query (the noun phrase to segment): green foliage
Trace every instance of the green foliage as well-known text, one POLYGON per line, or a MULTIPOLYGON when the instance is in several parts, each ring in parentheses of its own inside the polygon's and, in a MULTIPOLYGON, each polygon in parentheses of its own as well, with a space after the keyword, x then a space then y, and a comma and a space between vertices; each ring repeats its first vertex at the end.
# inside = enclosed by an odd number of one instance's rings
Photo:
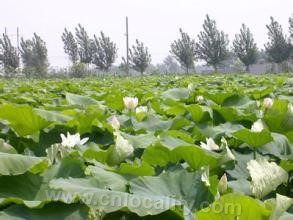
POLYGON ((206 18, 203 25, 203 29, 198 36, 199 41, 196 45, 196 50, 197 58, 201 60, 203 60, 209 65, 213 67, 215 72, 217 72, 219 64, 227 58, 228 54, 228 44, 229 42, 228 37, 224 32, 217 29, 216 22, 215 20, 210 19, 209 15, 206 15, 206 18))
POLYGON ((78 50, 79 58, 80 62, 87 64, 90 64, 92 61, 92 56, 93 40, 91 39, 90 38, 84 27, 80 24, 77 25, 79 26, 75 28, 76 39, 78 46, 78 50))
POLYGON ((149 65, 151 61, 151 56, 148 51, 148 48, 144 46, 144 44, 137 39, 136 42, 136 44, 132 46, 132 49, 129 49, 130 57, 129 55, 130 66, 135 70, 141 73, 142 74, 144 73, 146 69, 149 65))
POLYGON ((2 40, 0 37, 0 62, 3 64, 6 75, 10 76, 16 73, 16 70, 19 66, 19 58, 17 50, 12 44, 10 39, 7 34, 3 34, 2 40))
POLYGON ((116 45, 115 43, 111 41, 109 37, 105 36, 103 32, 101 32, 101 35, 98 39, 97 36, 94 36, 93 53, 93 64, 94 64, 101 70, 105 71, 109 71, 109 69, 113 63, 114 63, 117 56, 117 50, 116 45))
POLYGON ((82 63, 74 63, 70 68, 69 72, 71 76, 79 78, 82 77, 86 76, 88 73, 87 67, 86 64, 82 63))
POLYGON ((46 43, 41 39, 42 38, 35 33, 34 32, 34 37, 30 40, 24 40, 22 37, 20 44, 20 50, 22 61, 24 65, 24 73, 29 76, 39 76, 41 77, 47 75, 48 61, 46 43))
POLYGON ((176 220, 213 219, 290 219, 292 215, 292 162, 293 144, 292 139, 293 115, 291 92, 292 82, 289 74, 256 76, 243 74, 238 75, 170 76, 126 77, 118 79, 110 76, 93 78, 77 79, 7 79, 1 80, 0 109, 0 219, 172 219, 176 220), (139 107, 146 106, 146 112, 125 109, 123 100, 125 96, 138 98, 139 107), (261 120, 265 128, 258 132, 251 128, 254 123, 261 120), (263 103, 265 97, 273 97, 273 105, 266 109, 263 103), (112 126, 114 116, 116 125, 112 126))
POLYGON ((78 46, 73 34, 65 28, 63 33, 62 36, 62 40, 64 44, 64 50, 67 55, 68 53, 69 58, 72 62, 73 64, 77 63, 79 59, 78 55, 78 46))
POLYGON ((269 42, 265 45, 266 51, 266 52, 269 56, 270 60, 276 63, 281 63, 284 61, 288 60, 291 51, 291 47, 290 43, 284 34, 281 25, 271 17, 271 23, 267 25, 266 26, 268 30, 268 34, 269 42))
POLYGON ((174 41, 171 45, 171 49, 170 53, 174 55, 176 59, 186 71, 188 74, 189 72, 189 70, 194 68, 194 64, 196 53, 196 45, 195 40, 191 39, 190 36, 181 29, 180 30, 181 38, 177 40, 174 41))
POLYGON ((257 59, 257 51, 258 53, 257 47, 252 34, 249 28, 244 24, 242 24, 242 28, 240 30, 240 34, 237 34, 233 42, 233 47, 234 52, 241 61, 246 67, 246 71, 250 72, 249 71, 249 65, 256 63, 257 59))

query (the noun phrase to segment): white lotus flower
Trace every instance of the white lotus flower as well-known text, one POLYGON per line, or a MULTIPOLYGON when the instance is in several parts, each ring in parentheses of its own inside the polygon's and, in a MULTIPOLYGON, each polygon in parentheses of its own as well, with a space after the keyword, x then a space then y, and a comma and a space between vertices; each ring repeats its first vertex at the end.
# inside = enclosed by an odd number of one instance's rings
POLYGON ((65 147, 73 148, 75 146, 81 146, 85 144, 87 142, 89 138, 86 138, 80 139, 80 135, 81 134, 77 133, 73 135, 71 135, 68 131, 67 133, 67 137, 63 134, 60 135, 62 140, 61 145, 65 147))
POLYGON ((113 116, 110 121, 111 125, 114 130, 119 130, 120 126, 120 123, 116 116, 113 116))
POLYGON ((225 154, 226 153, 224 157, 223 156, 223 160, 227 161, 236 160, 235 156, 233 154, 228 146, 228 144, 225 138, 223 136, 221 139, 221 149, 224 149, 225 154))
POLYGON ((282 168, 277 165, 277 164, 273 162, 269 162, 265 159, 259 159, 257 160, 250 160, 247 164, 247 168, 250 174, 252 180, 251 183, 251 188, 253 195, 254 195, 258 198, 262 198, 269 193, 274 190, 281 184, 288 181, 288 173, 282 168))
POLYGON ((200 95, 196 97, 196 101, 200 103, 204 101, 204 97, 200 95))
POLYGON ((255 122, 253 124, 251 128, 252 133, 253 132, 257 132, 256 133, 260 132, 264 129, 264 125, 261 119, 260 119, 255 122))
POLYGON ((218 189, 221 194, 225 192, 226 191, 228 187, 228 183, 226 174, 224 174, 220 179, 220 180, 218 184, 218 189))
POLYGON ((265 98, 263 102, 263 106, 268 109, 272 107, 273 105, 273 99, 269 98, 265 98))
POLYGON ((118 132, 115 133, 116 137, 116 141, 115 146, 113 150, 113 157, 112 157, 114 161, 113 161, 114 163, 118 163, 124 160, 128 157, 132 155, 134 151, 134 149, 132 145, 123 137, 121 136, 122 135, 118 132))
POLYGON ((124 97, 123 100, 125 108, 129 109, 133 109, 132 110, 136 108, 138 104, 138 98, 136 97, 124 97))
POLYGON ((196 88, 195 84, 191 83, 189 83, 188 86, 188 90, 192 91, 196 88))
POLYGON ((202 142, 200 142, 200 146, 204 149, 211 151, 214 150, 218 150, 220 149, 218 145, 216 144, 212 138, 206 138, 206 143, 202 142))
POLYGON ((147 106, 139 106, 141 107, 137 107, 136 110, 136 114, 141 113, 146 113, 148 110, 147 106))

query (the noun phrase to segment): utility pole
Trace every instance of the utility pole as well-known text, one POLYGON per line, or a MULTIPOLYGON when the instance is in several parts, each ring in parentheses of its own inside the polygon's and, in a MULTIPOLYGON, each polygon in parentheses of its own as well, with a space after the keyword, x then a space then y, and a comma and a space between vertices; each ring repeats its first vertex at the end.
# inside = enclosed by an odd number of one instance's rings
POLYGON ((126 17, 126 70, 128 76, 129 73, 129 41, 128 26, 128 17, 126 17))
POLYGON ((6 36, 7 34, 7 28, 5 26, 5 32, 4 32, 6 36))
POLYGON ((19 37, 19 27, 17 27, 17 52, 19 56, 19 46, 20 42, 19 37))

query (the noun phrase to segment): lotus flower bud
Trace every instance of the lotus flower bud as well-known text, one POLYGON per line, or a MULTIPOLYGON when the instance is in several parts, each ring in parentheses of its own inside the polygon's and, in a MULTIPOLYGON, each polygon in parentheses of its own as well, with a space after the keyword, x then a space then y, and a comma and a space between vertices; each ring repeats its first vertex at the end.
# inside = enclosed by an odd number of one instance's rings
POLYGON ((200 103, 204 101, 204 97, 200 95, 196 97, 196 101, 200 103))
POLYGON ((125 108, 130 109, 132 110, 136 108, 138 104, 138 98, 134 97, 124 97, 123 100, 125 108))
POLYGON ((114 116, 113 118, 112 116, 111 122, 110 120, 111 125, 114 130, 119 130, 120 126, 120 123, 116 116, 114 116))
POLYGON ((272 107, 273 105, 273 99, 269 98, 265 98, 263 102, 263 106, 268 109, 272 107))
POLYGON ((224 174, 220 179, 220 180, 218 184, 218 189, 221 194, 222 194, 226 191, 228 187, 228 183, 226 174, 224 174))
POLYGON ((116 138, 116 143, 113 150, 112 159, 113 160, 112 163, 116 164, 120 163, 120 162, 125 160, 125 159, 133 154, 134 150, 133 146, 123 137, 121 135, 119 132, 115 132, 116 138))

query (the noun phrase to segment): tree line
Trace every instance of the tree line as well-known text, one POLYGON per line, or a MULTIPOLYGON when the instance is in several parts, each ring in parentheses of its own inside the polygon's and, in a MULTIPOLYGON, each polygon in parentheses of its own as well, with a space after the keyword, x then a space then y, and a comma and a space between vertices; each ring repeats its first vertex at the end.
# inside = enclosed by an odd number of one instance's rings
MULTIPOLYGON (((229 48, 229 40, 228 35, 218 28, 215 20, 206 15, 202 28, 196 39, 194 39, 180 28, 180 37, 171 44, 170 54, 175 58, 186 73, 194 70, 196 61, 204 61, 206 65, 212 67, 214 72, 218 72, 218 68, 228 57, 231 53, 242 62, 248 72, 251 65, 257 62, 259 50, 256 44, 252 33, 246 25, 242 24, 239 33, 235 35, 231 48, 229 48)), ((65 28, 61 38, 64 45, 64 51, 72 62, 71 69, 72 74, 79 77, 83 76, 87 68, 91 65, 103 72, 108 72, 115 62, 117 58, 117 46, 112 40, 101 31, 99 35, 90 36, 82 25, 80 24, 72 31, 65 28)), ((13 46, 8 35, 4 34, 0 38, 0 62, 6 75, 13 75, 19 72, 20 65, 22 62, 22 73, 28 76, 44 76, 47 74, 49 65, 48 58, 48 53, 45 41, 38 35, 35 32, 32 39, 27 39, 21 38, 20 45, 20 49, 13 46)), ((271 16, 270 23, 266 25, 268 33, 268 41, 264 46, 268 61, 273 63, 280 64, 289 60, 293 53, 293 17, 289 18, 289 37, 285 34, 280 24, 271 16)), ((143 74, 151 63, 151 56, 146 45, 137 39, 129 50, 129 67, 138 72, 143 74)), ((119 69, 127 71, 127 65, 126 60, 123 56, 119 69)))

